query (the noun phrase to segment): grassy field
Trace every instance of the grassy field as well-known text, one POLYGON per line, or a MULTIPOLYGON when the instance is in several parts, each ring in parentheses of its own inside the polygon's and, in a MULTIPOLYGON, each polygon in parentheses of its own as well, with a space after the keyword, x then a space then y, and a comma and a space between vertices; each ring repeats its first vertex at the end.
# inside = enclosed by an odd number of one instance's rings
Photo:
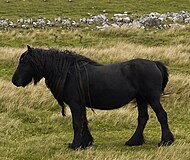
MULTIPOLYGON (((89 109, 87 114, 88 116, 90 128, 95 139, 94 146, 86 150, 72 151, 67 149, 67 145, 72 139, 73 134, 71 124, 71 117, 69 109, 67 107, 67 116, 63 118, 60 113, 59 107, 42 81, 37 87, 30 85, 24 89, 14 87, 10 81, 12 70, 3 71, 5 76, 1 76, 0 87, 2 91, 0 95, 1 109, 0 107, 1 116, 0 120, 1 126, 1 146, 0 150, 2 159, 10 158, 11 159, 177 159, 188 159, 190 155, 190 141, 188 124, 190 120, 189 96, 190 80, 188 67, 189 63, 188 58, 190 48, 186 46, 162 47, 148 47, 131 44, 118 43, 114 46, 107 48, 100 49, 90 48, 74 48, 74 50, 103 63, 109 62, 113 62, 130 59, 136 57, 142 57, 150 59, 161 59, 167 63, 170 69, 170 81, 166 90, 170 95, 162 98, 162 102, 168 113, 169 123, 176 139, 175 144, 169 147, 164 147, 158 148, 157 145, 160 139, 161 134, 160 127, 155 115, 151 109, 149 111, 150 115, 150 119, 145 130, 146 145, 138 147, 128 147, 124 146, 124 142, 131 136, 136 127, 137 112, 134 104, 130 104, 123 108, 111 111, 100 111, 96 110, 96 115, 89 109)), ((15 66, 19 55, 26 49, 0 48, 1 62, 4 62, 4 66, 11 68, 15 66)))
MULTIPOLYGON (((5 160, 27 160, 52 159, 50 160, 81 159, 110 160, 114 159, 129 160, 159 160, 161 159, 166 160, 170 159, 175 160, 189 160, 190 156, 190 129, 189 125, 190 119, 190 34, 190 27, 188 26, 182 28, 161 30, 152 29, 148 30, 125 28, 100 31, 90 31, 86 28, 82 29, 65 31, 60 29, 36 30, 27 30, 15 29, 4 31, 0 31, 0 135, 0 159, 5 160), (95 114, 90 110, 86 111, 89 122, 89 126, 95 141, 93 146, 85 150, 73 151, 67 148, 73 137, 73 130, 71 124, 71 115, 68 106, 66 112, 66 117, 61 116, 60 109, 57 103, 45 85, 43 79, 35 88, 32 84, 24 88, 16 88, 11 82, 11 77, 17 65, 20 54, 26 50, 26 43, 34 47, 69 49, 102 63, 107 64, 127 60, 134 58, 145 58, 153 60, 162 60, 168 67, 170 76, 168 85, 166 89, 168 95, 161 98, 161 102, 168 113, 169 125, 175 137, 175 142, 172 146, 166 147, 157 147, 161 134, 160 126, 153 111, 149 107, 149 112, 150 118, 145 129, 145 139, 146 143, 142 146, 136 147, 128 147, 123 145, 132 135, 136 128, 137 122, 137 110, 133 102, 117 110, 109 111, 103 111, 95 110, 95 114), (81 42, 79 34, 83 37, 81 42), (59 37, 55 40, 55 35, 59 37)), ((73 18, 78 18, 82 16, 86 16, 89 11, 93 14, 99 14, 105 9, 109 13, 120 13, 126 11, 139 14, 149 13, 155 11, 161 12, 186 10, 190 12, 190 1, 186 0, 175 1, 165 0, 161 3, 157 0, 151 1, 139 0, 141 1, 128 1, 104 0, 100 2, 85 0, 73 0, 72 2, 57 0, 48 0, 45 2, 42 0, 29 0, 21 1, 11 0, 9 4, 2 0, 0 3, 1 9, 0 16, 4 18, 35 17, 40 15, 48 17, 63 16, 67 16, 73 18)))
POLYGON ((116 28, 100 31, 76 30, 72 31, 55 29, 43 30, 20 30, 0 31, 0 47, 26 47, 26 43, 36 47, 44 47, 49 48, 53 47, 64 48, 68 48, 80 47, 84 48, 92 47, 98 44, 103 44, 98 46, 101 48, 108 46, 112 46, 112 45, 120 42, 131 43, 148 46, 155 46, 176 45, 183 44, 188 46, 190 43, 190 26, 182 28, 172 28, 169 30, 151 30, 145 31, 141 29, 120 28, 120 29, 116 28), (55 41, 55 36, 57 37, 55 41), (82 39, 80 38, 82 35, 82 39))
POLYGON ((114 13, 119 13, 127 11, 127 12, 132 13, 143 14, 151 12, 161 12, 161 13, 170 11, 177 12, 184 10, 190 11, 190 1, 186 0, 180 0, 176 1, 170 0, 162 0, 162 2, 159 0, 138 0, 140 1, 132 0, 104 0, 100 1, 86 0, 73 0, 70 3, 69 0, 54 0, 56 1, 50 0, 8 0, 10 3, 6 3, 7 0, 1 0, 0 3, 1 9, 0 13, 1 17, 8 18, 13 18, 17 19, 19 17, 33 17, 44 16, 48 17, 63 16, 74 18, 81 18, 81 16, 85 16, 89 13, 94 14, 100 14, 104 10, 111 14, 114 13))

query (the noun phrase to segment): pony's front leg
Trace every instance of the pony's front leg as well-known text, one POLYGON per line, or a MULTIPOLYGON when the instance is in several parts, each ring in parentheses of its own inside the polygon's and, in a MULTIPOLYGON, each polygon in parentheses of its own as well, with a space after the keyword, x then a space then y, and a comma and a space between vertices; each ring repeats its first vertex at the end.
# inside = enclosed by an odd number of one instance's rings
POLYGON ((82 133, 82 137, 81 148, 85 148, 92 145, 93 141, 93 138, 88 127, 88 122, 86 116, 86 110, 84 110, 83 115, 83 122, 82 133))
POLYGON ((88 128, 86 116, 86 112, 85 107, 82 107, 78 104, 71 104, 73 105, 69 105, 71 110, 72 116, 72 120, 74 132, 74 138, 72 143, 70 145, 69 143, 69 148, 75 149, 80 148, 86 148, 86 147, 91 145, 93 140, 93 139, 88 128))

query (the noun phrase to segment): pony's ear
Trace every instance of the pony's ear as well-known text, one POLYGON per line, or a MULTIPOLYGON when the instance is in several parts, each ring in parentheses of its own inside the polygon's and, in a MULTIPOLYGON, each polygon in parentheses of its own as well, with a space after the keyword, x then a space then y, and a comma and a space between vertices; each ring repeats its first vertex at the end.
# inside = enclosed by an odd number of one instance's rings
POLYGON ((27 48, 30 53, 32 50, 32 48, 28 45, 27 44, 27 48))

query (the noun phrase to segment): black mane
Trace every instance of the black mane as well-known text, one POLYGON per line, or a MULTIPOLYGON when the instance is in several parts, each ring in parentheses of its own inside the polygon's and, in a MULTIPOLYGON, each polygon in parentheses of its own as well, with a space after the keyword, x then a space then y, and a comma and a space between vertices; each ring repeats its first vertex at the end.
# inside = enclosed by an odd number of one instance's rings
POLYGON ((61 51, 56 49, 52 49, 46 50, 45 49, 33 48, 32 51, 34 56, 38 56, 43 55, 44 59, 45 58, 44 56, 48 57, 49 55, 52 58, 58 60, 56 59, 62 60, 66 60, 70 62, 72 64, 76 62, 86 62, 93 65, 102 65, 82 55, 78 54, 75 52, 68 50, 61 51))
MULTIPOLYGON (((86 71, 86 68, 85 68, 87 64, 96 65, 102 65, 84 56, 77 54, 74 52, 68 50, 62 51, 61 51, 54 49, 45 50, 45 49, 32 48, 30 52, 28 52, 29 60, 31 64, 36 71, 35 72, 36 74, 34 78, 34 84, 38 84, 36 83, 44 76, 45 80, 47 86, 51 91, 54 96, 57 100, 59 104, 62 108, 64 115, 64 110, 63 106, 64 106, 63 100, 63 96, 62 94, 64 89, 65 83, 69 73, 73 74, 74 75, 80 79, 80 69, 83 67, 86 71)), ((81 89, 82 86, 78 86, 79 90, 78 92, 80 93, 81 97, 83 97, 81 89)))

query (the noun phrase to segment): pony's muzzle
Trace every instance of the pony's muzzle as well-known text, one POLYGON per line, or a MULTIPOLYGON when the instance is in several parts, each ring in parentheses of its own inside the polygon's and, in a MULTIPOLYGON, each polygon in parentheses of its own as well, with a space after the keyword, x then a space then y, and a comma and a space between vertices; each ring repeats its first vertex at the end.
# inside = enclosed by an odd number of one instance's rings
POLYGON ((22 87, 20 86, 24 87, 23 82, 21 78, 16 78, 14 75, 12 78, 12 83, 17 87, 22 87))

